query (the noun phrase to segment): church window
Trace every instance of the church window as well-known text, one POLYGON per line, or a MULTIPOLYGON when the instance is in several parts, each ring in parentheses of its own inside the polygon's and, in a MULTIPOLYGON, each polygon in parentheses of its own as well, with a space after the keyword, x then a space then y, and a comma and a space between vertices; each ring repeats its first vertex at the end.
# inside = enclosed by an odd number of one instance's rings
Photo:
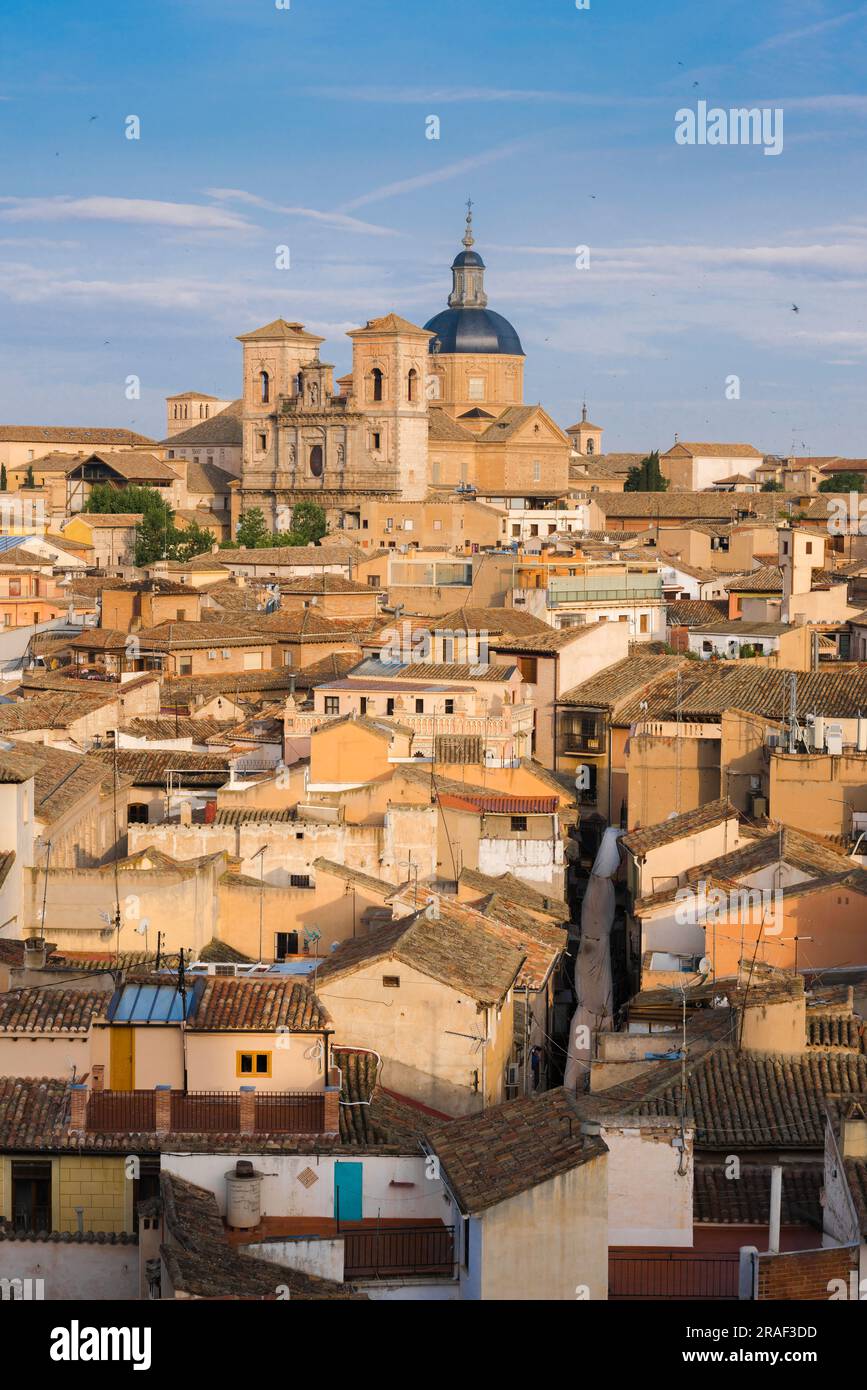
POLYGON ((534 461, 533 466, 533 481, 537 482, 541 481, 541 463, 538 461, 534 461))
POLYGON ((264 433, 257 434, 258 448, 260 452, 265 452, 267 449, 267 435, 264 433))
POLYGON ((595 452, 595 447, 593 439, 587 439, 586 450, 587 455, 593 455, 595 452))
POLYGON ((373 401, 383 401, 383 373, 378 367, 374 367, 371 373, 372 397, 373 401))
POLYGON ((378 451, 381 446, 381 434, 378 432, 373 432, 372 437, 372 447, 374 451, 378 451))
POLYGON ((270 401, 270 379, 267 371, 261 371, 259 377, 260 383, 261 403, 267 403, 270 401))
POLYGON ((439 484, 441 480, 440 474, 441 472, 441 466, 439 462, 432 462, 432 468, 431 479, 434 484, 439 484))
POLYGON ((485 379, 481 377, 471 377, 468 381, 468 399, 480 401, 485 400, 485 379))
POLYGON ((317 444, 311 447, 309 460, 310 464, 310 470, 314 477, 321 477, 323 470, 323 451, 322 446, 317 444))
POLYGON ((413 402, 417 400, 417 388, 418 374, 415 368, 411 368, 408 374, 407 381, 407 398, 409 402, 413 402))

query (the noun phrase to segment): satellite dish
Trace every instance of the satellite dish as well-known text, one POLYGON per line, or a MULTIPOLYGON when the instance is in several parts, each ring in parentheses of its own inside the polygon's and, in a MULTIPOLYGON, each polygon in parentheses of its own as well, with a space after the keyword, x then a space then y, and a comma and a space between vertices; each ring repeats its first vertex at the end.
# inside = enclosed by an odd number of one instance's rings
POLYGON ((712 971, 713 965, 712 961, 709 957, 705 956, 699 961, 698 971, 703 975, 709 975, 712 971))

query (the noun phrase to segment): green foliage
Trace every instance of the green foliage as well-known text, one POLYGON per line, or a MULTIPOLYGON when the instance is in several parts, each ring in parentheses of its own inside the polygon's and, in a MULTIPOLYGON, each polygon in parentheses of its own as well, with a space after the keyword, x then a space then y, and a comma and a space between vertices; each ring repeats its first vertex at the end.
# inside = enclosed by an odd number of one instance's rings
POLYGON ((295 545, 311 545, 321 540, 327 532, 327 521, 325 512, 321 506, 311 501, 303 501, 293 508, 291 527, 288 535, 293 538, 287 543, 295 545))
POLYGON ((112 514, 141 514, 144 520, 137 526, 135 557, 135 564, 142 567, 159 559, 185 560, 210 549, 215 539, 211 532, 202 528, 194 522, 184 530, 176 527, 172 510, 157 490, 140 486, 128 486, 117 489, 108 484, 94 484, 83 509, 87 513, 112 514))
POLYGON ((272 533, 268 530, 262 510, 258 508, 253 508, 241 514, 236 534, 235 544, 249 548, 263 548, 271 545, 272 533))
POLYGON ((662 475, 659 460, 659 451, 657 450, 645 457, 639 465, 630 468, 624 486, 624 492, 666 492, 669 487, 669 481, 662 475))
POLYGON ((817 488, 820 493, 844 493, 855 492, 860 493, 864 491, 867 480, 863 474, 855 472, 841 472, 822 481, 817 488))
POLYGON ((0 491, 7 492, 7 472, 5 462, 0 467, 0 491))
POLYGON ((242 546, 251 549, 285 546, 305 546, 317 543, 327 533, 327 521, 325 511, 315 502, 302 502, 293 508, 291 527, 288 531, 269 531, 262 510, 255 507, 241 514, 234 540, 222 543, 221 548, 227 549, 242 546))
POLYGON ((761 488, 761 492, 780 492, 784 490, 782 483, 772 479, 764 483, 761 488))
POLYGON ((751 658, 756 655, 755 647, 749 643, 741 645, 739 654, 741 659, 751 658))
POLYGON ((25 482, 24 486, 27 488, 34 488, 36 487, 32 465, 28 465, 25 477, 25 482))

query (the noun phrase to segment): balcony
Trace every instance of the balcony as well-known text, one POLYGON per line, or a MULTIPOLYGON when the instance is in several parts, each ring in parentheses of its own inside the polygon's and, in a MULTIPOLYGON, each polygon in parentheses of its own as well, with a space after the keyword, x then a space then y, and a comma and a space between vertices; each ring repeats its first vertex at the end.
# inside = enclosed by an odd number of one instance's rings
MULTIPOLYGON (((248 1133, 247 1126, 242 1126, 242 1095, 238 1092, 193 1092, 171 1091, 169 1099, 169 1130, 178 1133, 248 1133)), ((320 1134, 324 1132, 325 1112, 324 1092, 259 1092, 249 1098, 252 1102, 252 1133, 320 1134)), ((157 1131, 157 1091, 104 1091, 90 1092, 86 1110, 86 1130, 90 1132, 119 1132, 148 1133, 157 1131)))
POLYGON ((402 1220, 370 1218, 353 1222, 345 1222, 323 1216, 315 1217, 265 1215, 256 1228, 226 1230, 226 1238, 230 1246, 245 1248, 251 1256, 256 1256, 259 1243, 302 1241, 335 1242, 342 1246, 343 1280, 358 1281, 386 1278, 397 1281, 415 1279, 453 1279, 455 1275, 455 1228, 435 1219, 402 1220))
POLYGON ((563 718, 558 728, 558 747, 560 752, 566 754, 590 754, 603 755, 607 748, 607 734, 606 727, 600 723, 582 721, 570 722, 568 718, 563 718))

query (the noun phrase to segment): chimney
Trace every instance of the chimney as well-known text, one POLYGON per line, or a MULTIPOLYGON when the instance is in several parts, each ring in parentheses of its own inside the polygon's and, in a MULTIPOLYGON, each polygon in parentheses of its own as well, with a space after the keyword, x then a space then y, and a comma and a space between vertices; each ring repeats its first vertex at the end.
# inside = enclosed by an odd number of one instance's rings
POLYGON ((104 1078, 105 1068, 104 1064, 94 1064, 91 1069, 92 1085, 92 1091, 95 1093, 104 1091, 104 1078))
POLYGON ((240 1133, 245 1134, 251 1134, 255 1132, 256 1105, 256 1088, 252 1086, 241 1086, 240 1091, 240 1133))
POLYGON ((34 936, 24 940, 24 965, 26 969, 41 970, 45 968, 47 952, 45 938, 41 936, 34 936))
POLYGON ((167 1134, 171 1132, 171 1085, 160 1084, 155 1087, 155 1130, 157 1134, 167 1134))
POLYGON ((78 1083, 71 1086, 71 1101, 69 1127, 70 1133, 84 1134, 86 1127, 86 1115, 88 1095, 88 1087, 84 1084, 78 1083))
POLYGON ((340 1089, 338 1085, 329 1084, 325 1089, 324 1102, 323 1133, 339 1135, 339 1105, 340 1089))
POLYGON ((841 1150, 843 1158, 867 1159, 867 1107, 858 1102, 852 1102, 846 1108, 841 1128, 841 1150))
POLYGON ((774 1165, 771 1170, 770 1204, 769 1223, 769 1235, 768 1248, 770 1253, 778 1254, 780 1249, 781 1200, 782 1194, 782 1166, 774 1165))

